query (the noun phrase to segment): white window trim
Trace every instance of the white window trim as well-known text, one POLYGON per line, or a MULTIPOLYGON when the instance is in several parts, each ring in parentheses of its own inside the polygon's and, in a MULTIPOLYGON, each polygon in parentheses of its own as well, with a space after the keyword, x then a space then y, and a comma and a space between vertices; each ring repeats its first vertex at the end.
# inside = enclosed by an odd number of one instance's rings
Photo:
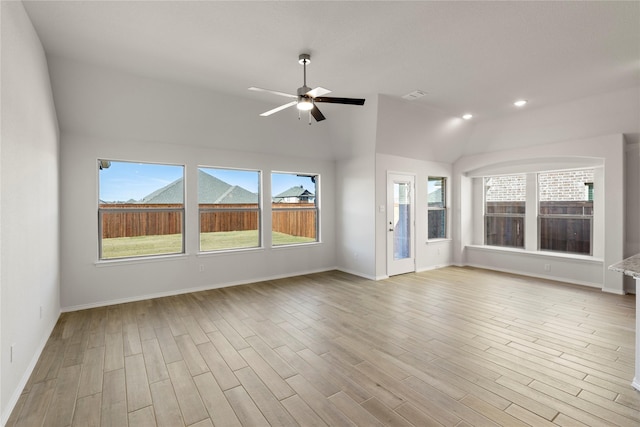
MULTIPOLYGON (((255 211, 258 215, 258 245, 249 247, 233 247, 221 249, 206 250, 202 250, 201 246, 201 216, 203 209, 200 208, 200 200, 197 201, 198 211, 198 222, 197 226, 198 234, 198 255, 240 252, 259 250, 264 249, 264 220, 263 197, 262 193, 263 189, 263 170, 246 168, 248 169, 217 166, 210 166, 200 165, 196 168, 199 173, 201 169, 206 169, 229 170, 245 172, 254 172, 258 174, 258 208, 221 209, 213 208, 206 208, 204 211, 211 212, 255 211)), ((199 195, 199 187, 198 192, 199 195)))
POLYGON ((429 175, 427 178, 427 189, 429 179, 442 179, 444 183, 444 207, 440 208, 435 208, 429 207, 429 203, 427 199, 427 236, 426 243, 436 243, 442 241, 451 241, 450 222, 450 215, 449 202, 449 184, 450 178, 447 176, 433 176, 429 175), (445 236, 436 238, 429 238, 428 234, 429 232, 428 214, 430 210, 443 210, 445 213, 445 236))
POLYGON ((272 216, 270 221, 271 227, 269 241, 271 242, 270 247, 272 249, 277 249, 303 246, 316 245, 322 243, 321 208, 322 198, 321 191, 321 183, 322 179, 320 173, 304 172, 296 172, 276 170, 272 170, 270 173, 269 181, 271 185, 269 201, 269 210, 268 215, 272 216), (273 209, 273 174, 298 175, 311 177, 315 177, 315 187, 314 202, 315 208, 306 208, 306 210, 315 210, 316 214, 316 240, 312 242, 306 242, 275 245, 273 243, 273 213, 276 209, 273 209))

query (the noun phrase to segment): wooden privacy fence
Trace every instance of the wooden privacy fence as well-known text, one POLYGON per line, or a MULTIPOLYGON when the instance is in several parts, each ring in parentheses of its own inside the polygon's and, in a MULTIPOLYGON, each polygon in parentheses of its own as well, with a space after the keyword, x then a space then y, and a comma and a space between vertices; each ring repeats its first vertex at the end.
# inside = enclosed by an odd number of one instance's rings
POLYGON ((278 232, 290 235, 316 239, 316 212, 315 204, 311 203, 272 203, 272 230, 278 232))
POLYGON ((225 205, 217 204, 200 204, 200 232, 207 232, 239 231, 252 230, 257 230, 259 223, 259 213, 257 204, 229 204, 225 205), (214 212, 209 209, 216 209, 214 212))
POLYGON ((524 224, 525 202, 507 201, 499 201, 497 202, 486 202, 485 213, 485 244, 490 245, 513 247, 524 247, 524 224))
MULTIPOLYGON (((539 249, 584 254, 591 254, 593 201, 547 201, 539 203, 538 241, 539 249)), ((485 217, 485 244, 492 245, 518 247, 524 247, 524 224, 525 202, 487 202, 485 217)))
POLYGON ((559 251, 590 255, 592 250, 593 201, 549 201, 540 203, 539 232, 539 249, 544 250, 559 251))
MULTIPOLYGON (((182 226, 183 204, 100 204, 100 214, 102 230, 102 238, 109 238, 177 234, 182 232, 182 226)), ((201 232, 214 232, 258 230, 259 221, 258 204, 200 204, 200 226, 201 232)), ((315 203, 272 203, 272 212, 273 231, 279 232, 295 236, 316 238, 316 214, 315 203)))
POLYGON ((183 206, 179 204, 172 205, 164 204, 100 204, 99 211, 101 218, 102 234, 102 238, 131 237, 139 236, 160 235, 177 234, 182 232, 182 226, 183 206))

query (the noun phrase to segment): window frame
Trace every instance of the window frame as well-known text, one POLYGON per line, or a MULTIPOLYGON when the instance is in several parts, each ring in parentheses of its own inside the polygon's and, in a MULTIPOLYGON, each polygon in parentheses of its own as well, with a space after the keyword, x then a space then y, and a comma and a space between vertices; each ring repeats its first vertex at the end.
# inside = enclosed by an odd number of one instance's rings
POLYGON ((449 235, 448 228, 449 230, 447 194, 447 177, 439 176, 428 176, 427 179, 427 240, 430 241, 447 239, 449 235), (431 228, 429 222, 429 212, 443 212, 444 220, 444 236, 430 237, 429 235, 431 228), (429 185, 429 181, 434 181, 438 179, 441 183, 442 206, 432 206, 428 199, 429 195, 428 191, 429 185))
POLYGON ((582 184, 588 189, 586 189, 587 197, 583 202, 591 202, 591 215, 561 214, 541 214, 542 205, 540 194, 541 189, 540 178, 540 174, 558 172, 590 171, 595 174, 595 169, 569 169, 558 171, 540 171, 536 173, 536 185, 537 203, 536 222, 537 250, 541 252, 547 252, 572 255, 593 256, 594 222, 594 198, 593 200, 594 185, 593 180, 582 184), (565 250, 542 248, 542 223, 544 219, 551 219, 578 220, 589 221, 589 252, 573 252, 565 250))
POLYGON ((274 171, 270 174, 271 182, 271 194, 270 198, 271 204, 271 248, 282 248, 303 245, 311 245, 321 243, 321 207, 320 203, 321 183, 321 175, 318 173, 298 172, 274 171), (311 241, 290 243, 274 244, 273 240, 274 224, 273 220, 275 212, 305 212, 313 211, 315 214, 314 226, 315 230, 315 240, 311 241), (273 177, 275 174, 280 175, 292 175, 300 177, 309 177, 315 185, 315 192, 313 196, 314 201, 313 206, 297 208, 292 207, 278 208, 273 207, 279 203, 274 201, 276 195, 273 190, 273 177))
POLYGON ((487 246, 505 248, 520 249, 524 250, 526 246, 526 212, 527 214, 526 206, 527 202, 526 198, 527 178, 525 173, 513 173, 515 174, 499 175, 487 175, 482 177, 483 191, 483 244, 487 246), (522 213, 487 213, 487 180, 492 178, 501 177, 508 177, 510 176, 518 176, 523 177, 525 184, 525 200, 522 201, 524 210, 522 213), (510 245, 492 244, 488 243, 488 218, 512 218, 517 219, 516 224, 517 229, 516 234, 516 241, 518 236, 522 236, 522 245, 510 245))
POLYGON ((215 166, 205 166, 201 165, 197 167, 198 174, 203 169, 225 170, 232 171, 253 172, 257 173, 258 184, 257 203, 257 208, 200 208, 201 203, 199 199, 200 191, 198 187, 198 198, 197 202, 198 206, 198 248, 200 254, 210 254, 223 252, 249 250, 259 249, 263 247, 263 219, 262 196, 262 171, 257 169, 236 168, 215 166), (256 246, 242 246, 207 250, 203 250, 202 245, 202 213, 216 213, 221 212, 227 213, 234 212, 256 212, 257 216, 258 237, 256 246))
MULTIPOLYGON (((146 259, 153 257, 162 257, 180 255, 186 254, 186 238, 185 227, 186 223, 185 194, 186 164, 178 164, 129 160, 117 160, 97 159, 98 172, 97 176, 98 190, 97 216, 98 224, 98 262, 105 262, 124 261, 146 259), (182 189, 183 187, 181 207, 169 207, 165 208, 159 207, 150 208, 140 207, 114 208, 102 207, 100 195, 101 187, 100 170, 109 168, 114 163, 124 163, 178 167, 182 168, 182 177, 177 179, 182 179, 182 189), (104 219, 105 213, 132 213, 180 213, 180 238, 181 250, 176 252, 165 252, 139 255, 111 257, 105 258, 103 249, 104 219)), ((123 202, 122 204, 132 205, 134 203, 129 203, 123 202)), ((151 234, 150 236, 157 236, 163 234, 151 234)), ((135 237, 133 236, 122 236, 125 237, 135 237)))

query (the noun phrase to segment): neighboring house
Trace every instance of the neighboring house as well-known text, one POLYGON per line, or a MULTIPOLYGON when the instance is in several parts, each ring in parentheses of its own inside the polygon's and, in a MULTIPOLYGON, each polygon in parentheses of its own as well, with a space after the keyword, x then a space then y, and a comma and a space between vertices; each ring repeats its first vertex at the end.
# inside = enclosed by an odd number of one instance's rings
POLYGON ((428 203, 430 207, 433 204, 442 204, 443 199, 442 196, 442 190, 443 189, 439 188, 435 190, 428 194, 428 203))
MULTIPOLYGON (((198 200, 200 204, 257 204, 259 199, 257 193, 253 193, 239 186, 231 185, 203 171, 198 171, 198 200)), ((184 199, 184 191, 183 178, 180 178, 164 187, 163 187, 144 197, 139 203, 150 204, 168 204, 183 203, 184 199)))
POLYGON ((315 199, 315 195, 307 190, 302 186, 294 186, 283 192, 273 197, 273 203, 313 203, 315 199))

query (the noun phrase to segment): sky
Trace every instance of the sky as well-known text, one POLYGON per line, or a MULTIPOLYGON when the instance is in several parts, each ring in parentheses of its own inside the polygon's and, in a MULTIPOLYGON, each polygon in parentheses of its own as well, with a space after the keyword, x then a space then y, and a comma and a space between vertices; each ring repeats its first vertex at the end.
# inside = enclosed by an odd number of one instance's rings
MULTIPOLYGON (((180 166, 129 162, 118 162, 112 161, 110 167, 99 171, 100 200, 108 202, 120 201, 139 200, 151 193, 175 181, 183 176, 184 167, 180 166)), ((238 185, 252 192, 258 192, 258 182, 255 171, 226 169, 200 168, 206 172, 232 185, 238 185)), ((299 177, 295 174, 283 173, 273 173, 272 177, 273 195, 278 194, 294 186, 301 186, 315 194, 315 185, 309 177, 299 177)))
POLYGON ((99 196, 100 200, 109 202, 118 201, 139 200, 156 190, 165 186, 183 176, 183 166, 164 165, 144 163, 122 162, 111 162, 111 167, 99 170, 99 183, 100 187, 99 196))

